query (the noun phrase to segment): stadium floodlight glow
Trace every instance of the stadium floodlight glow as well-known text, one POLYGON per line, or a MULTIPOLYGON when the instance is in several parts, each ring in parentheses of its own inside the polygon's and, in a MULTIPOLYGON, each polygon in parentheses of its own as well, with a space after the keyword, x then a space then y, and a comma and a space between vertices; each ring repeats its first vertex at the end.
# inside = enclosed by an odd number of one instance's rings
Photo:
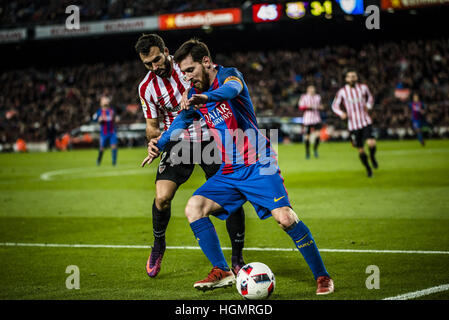
POLYGON ((364 5, 363 0, 336 0, 339 4, 342 10, 347 14, 352 15, 356 15, 363 14, 364 12, 364 5))

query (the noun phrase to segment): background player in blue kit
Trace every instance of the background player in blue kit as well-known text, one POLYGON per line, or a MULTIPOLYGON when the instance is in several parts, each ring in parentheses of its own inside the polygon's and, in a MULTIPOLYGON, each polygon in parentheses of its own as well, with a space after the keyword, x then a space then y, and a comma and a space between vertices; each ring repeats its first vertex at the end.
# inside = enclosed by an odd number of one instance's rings
POLYGON ((215 139, 222 156, 222 163, 219 171, 196 190, 186 205, 185 212, 193 232, 202 250, 214 267, 206 278, 193 284, 196 289, 209 290, 233 284, 235 280, 224 257, 216 232, 209 215, 224 209, 217 218, 225 219, 247 201, 252 204, 260 219, 266 219, 272 215, 284 231, 290 236, 308 264, 317 283, 316 295, 328 294, 334 292, 334 284, 325 267, 315 242, 309 230, 292 209, 274 153, 268 140, 260 133, 249 93, 241 73, 236 68, 226 68, 213 64, 207 45, 197 40, 193 39, 184 43, 175 53, 175 61, 178 62, 187 79, 193 86, 188 95, 188 109, 180 113, 171 126, 162 136, 149 142, 148 155, 142 162, 142 166, 152 161, 172 138, 172 133, 185 128, 199 116, 203 118, 215 139))
POLYGON ((416 92, 412 96, 412 102, 408 103, 411 110, 412 123, 413 129, 416 133, 418 139, 422 146, 425 146, 425 142, 423 138, 422 129, 422 127, 424 123, 424 116, 425 106, 422 101, 421 102, 419 96, 416 92))
POLYGON ((100 100, 100 104, 101 108, 97 110, 93 117, 93 120, 100 123, 100 138, 99 151, 97 159, 97 165, 101 164, 104 148, 110 145, 111 149, 112 159, 112 163, 115 167, 117 160, 117 136, 116 132, 115 127, 116 116, 114 110, 110 106, 110 98, 103 96, 100 100))

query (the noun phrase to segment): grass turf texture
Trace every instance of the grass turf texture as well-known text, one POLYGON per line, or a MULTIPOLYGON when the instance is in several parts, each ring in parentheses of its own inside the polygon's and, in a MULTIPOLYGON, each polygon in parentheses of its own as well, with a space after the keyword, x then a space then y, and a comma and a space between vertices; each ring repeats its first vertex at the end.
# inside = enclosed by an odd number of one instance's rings
MULTIPOLYGON (((304 160, 304 144, 279 145, 279 162, 292 205, 299 216, 310 228, 320 248, 340 249, 415 250, 449 250, 449 140, 430 141, 424 149, 415 141, 378 143, 379 168, 371 179, 367 178, 355 150, 346 143, 323 143, 320 147, 320 159, 304 160)), ((117 168, 111 167, 110 150, 105 153, 102 166, 95 167, 96 150, 55 153, 0 154, 0 242, 78 244, 152 245, 151 209, 154 193, 155 162, 150 168, 138 168, 146 149, 119 149, 117 168)), ((234 287, 204 293, 193 288, 193 283, 205 277, 212 267, 200 250, 170 249, 166 251, 161 272, 155 279, 149 279, 144 270, 150 249, 74 248, 53 248, 0 246, 0 299, 241 299, 234 287), (68 290, 64 284, 68 275, 65 271, 70 264, 80 268, 80 290, 68 290)), ((319 297, 315 295, 316 284, 304 260, 296 250, 289 252, 248 251, 244 252, 246 262, 259 261, 269 265, 276 277, 276 288, 270 299, 380 299, 449 283, 449 254, 359 253, 321 252, 323 259, 335 282, 336 290, 333 295, 319 297), (368 290, 365 285, 368 265, 377 265, 380 270, 380 289, 368 290)), ((167 246, 198 246, 183 213, 187 198, 205 181, 201 169, 197 168, 190 180, 179 189, 172 205, 172 216, 167 232, 167 246)), ((246 206, 246 247, 294 248, 293 242, 277 225, 272 218, 262 221, 258 219, 251 205, 246 206)), ((223 247, 231 247, 224 222, 212 218, 223 247)), ((423 299, 449 299, 449 290, 420 298, 423 299)), ((224 250, 225 255, 230 264, 230 250, 224 250)))

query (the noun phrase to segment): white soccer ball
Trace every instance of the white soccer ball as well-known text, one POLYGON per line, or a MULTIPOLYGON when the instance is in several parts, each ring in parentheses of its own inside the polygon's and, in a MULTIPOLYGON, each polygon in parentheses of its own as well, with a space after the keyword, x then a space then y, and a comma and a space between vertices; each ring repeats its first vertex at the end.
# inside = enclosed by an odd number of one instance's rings
POLYGON ((251 300, 258 300, 267 299, 271 294, 274 290, 275 286, 275 277, 273 273, 268 266, 262 263, 258 262, 255 262, 247 264, 241 268, 237 275, 236 283, 237 289, 239 293, 243 298, 251 300))

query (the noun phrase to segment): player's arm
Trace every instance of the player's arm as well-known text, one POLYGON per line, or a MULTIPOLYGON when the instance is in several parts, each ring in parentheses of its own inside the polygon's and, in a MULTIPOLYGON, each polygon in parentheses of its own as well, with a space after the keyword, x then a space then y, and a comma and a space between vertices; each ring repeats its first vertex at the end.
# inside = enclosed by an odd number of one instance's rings
POLYGON ((161 134, 159 126, 159 119, 157 118, 148 119, 147 117, 146 122, 146 137, 148 142, 154 138, 158 137, 161 134))
POLYGON ((182 131, 187 128, 193 123, 195 116, 196 112, 196 108, 191 107, 187 110, 182 110, 177 116, 170 126, 170 128, 157 138, 153 138, 149 141, 148 146, 148 155, 141 164, 142 168, 146 164, 150 164, 154 159, 158 157, 159 153, 164 150, 167 144, 171 139, 173 137, 177 138, 182 131))
POLYGON ((370 91, 367 85, 364 85, 365 91, 365 93, 367 97, 367 101, 366 106, 368 110, 370 110, 372 109, 374 104, 374 100, 373 96, 370 91))
POLYGON ((299 110, 302 111, 307 111, 305 110, 309 109, 304 100, 305 100, 303 95, 302 95, 299 100, 298 105, 299 110))
POLYGON ((188 101, 189 106, 203 104, 207 102, 219 102, 233 99, 239 95, 243 89, 243 81, 237 76, 237 72, 235 76, 232 74, 225 78, 223 85, 218 88, 214 90, 205 92, 201 94, 193 94, 191 98, 188 101))
POLYGON ((341 110, 340 106, 342 101, 341 91, 339 91, 336 96, 332 104, 332 111, 336 114, 342 119, 346 119, 347 116, 345 112, 341 110))
POLYGON ((100 110, 96 110, 98 111, 96 112, 92 115, 92 121, 94 122, 98 122, 100 117, 100 110))

